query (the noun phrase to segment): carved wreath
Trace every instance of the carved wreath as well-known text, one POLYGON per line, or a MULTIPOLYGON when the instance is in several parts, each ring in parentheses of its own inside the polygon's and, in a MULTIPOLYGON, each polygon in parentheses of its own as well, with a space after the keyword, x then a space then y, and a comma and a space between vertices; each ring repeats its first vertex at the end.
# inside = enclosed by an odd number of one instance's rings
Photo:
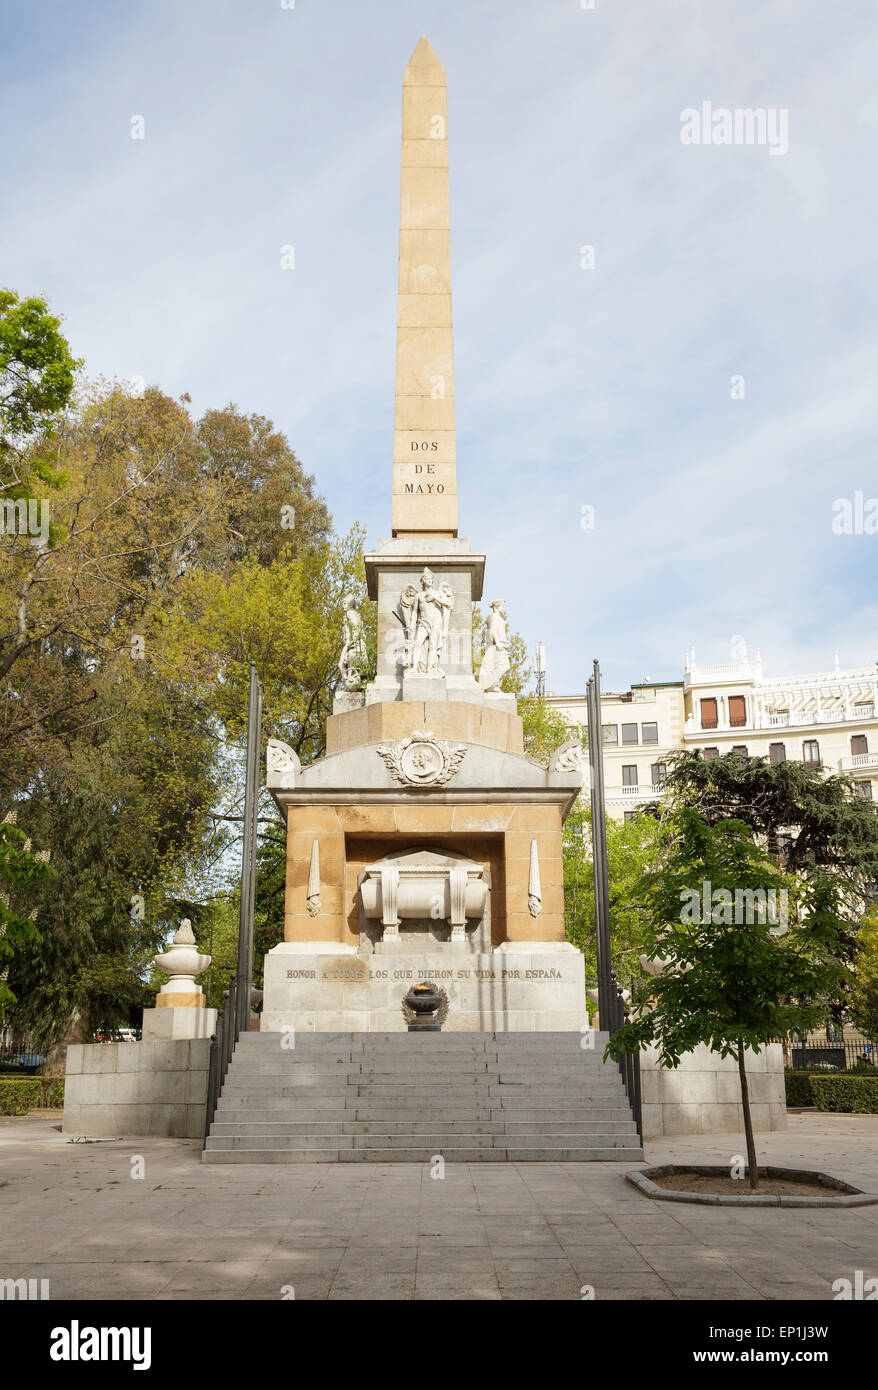
POLYGON ((391 745, 380 745, 377 750, 392 776, 402 783, 412 786, 445 785, 457 771, 467 751, 466 744, 453 744, 437 738, 429 731, 415 733, 403 740, 391 745))
MULTIPOLYGON (((430 1021, 441 1025, 447 1017, 449 1010, 449 999, 446 991, 441 987, 430 981, 421 982, 427 986, 442 1000, 435 1013, 430 1017, 430 1021)), ((406 1024, 411 1024, 424 1021, 425 1015, 416 1013, 407 1002, 407 995, 402 998, 402 1010, 406 1024)))

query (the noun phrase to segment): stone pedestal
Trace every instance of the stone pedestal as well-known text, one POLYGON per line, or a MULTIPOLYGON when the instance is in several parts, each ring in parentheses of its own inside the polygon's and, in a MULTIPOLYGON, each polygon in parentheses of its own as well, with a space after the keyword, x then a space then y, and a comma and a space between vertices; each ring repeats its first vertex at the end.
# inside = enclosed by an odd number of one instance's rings
POLYGON ((501 711, 508 714, 515 714, 517 711, 517 706, 516 697, 512 694, 497 691, 495 692, 486 692, 483 696, 485 703, 489 708, 501 711))
POLYGON ((427 701, 467 700, 481 705, 485 698, 472 672, 472 603, 482 596, 485 556, 471 552, 469 542, 461 538, 425 536, 381 540, 377 551, 364 557, 369 596, 378 602, 376 680, 366 689, 366 704, 396 700, 427 701), (425 567, 433 574, 436 587, 447 585, 453 601, 447 620, 447 633, 443 641, 440 661, 441 677, 410 671, 405 629, 399 615, 401 598, 408 589, 419 590, 425 567), (412 682, 431 681, 431 686, 418 686, 412 682))
POLYGON ((440 701, 447 700, 448 695, 446 678, 444 674, 424 674, 408 671, 402 677, 402 699, 406 701, 440 701))
POLYGON ((185 1039, 208 1038, 216 1031, 217 1012, 215 1008, 204 1007, 202 998, 202 1007, 170 1006, 143 1009, 142 1041, 177 1040, 185 1039))
POLYGON ((364 691, 347 691, 341 690, 334 695, 332 714, 343 714, 363 707, 366 699, 364 691))

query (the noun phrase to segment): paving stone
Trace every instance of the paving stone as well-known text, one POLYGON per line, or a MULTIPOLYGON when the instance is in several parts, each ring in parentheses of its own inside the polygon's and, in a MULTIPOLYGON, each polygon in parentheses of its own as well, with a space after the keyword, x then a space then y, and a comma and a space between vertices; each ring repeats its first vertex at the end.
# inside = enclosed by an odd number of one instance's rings
MULTIPOLYGON (((49 1278, 52 1296, 88 1300, 280 1299, 282 1285, 293 1284, 297 1299, 580 1301, 582 1285, 593 1285, 597 1300, 831 1300, 831 1281, 858 1268, 877 1274, 878 1213, 766 1208, 754 1213, 734 1209, 680 1208, 669 1223, 624 1183, 625 1164, 448 1164, 443 1182, 430 1180, 428 1167, 395 1163, 268 1165, 251 1169, 201 1164, 199 1144, 184 1140, 138 1139, 136 1149, 147 1157, 147 1182, 130 1182, 128 1148, 65 1145, 41 1117, 0 1122, 2 1169, 11 1182, 0 1194, 0 1273, 49 1278), (46 1217, 46 1188, 51 1191, 52 1219, 46 1217), (199 1243, 202 1260, 185 1258, 199 1243)), ((824 1169, 850 1181, 878 1187, 878 1117, 791 1117, 789 1131, 758 1136, 760 1158, 767 1163, 824 1169)), ((648 1144, 647 1161, 714 1162, 727 1157, 730 1136, 697 1136, 648 1144)))

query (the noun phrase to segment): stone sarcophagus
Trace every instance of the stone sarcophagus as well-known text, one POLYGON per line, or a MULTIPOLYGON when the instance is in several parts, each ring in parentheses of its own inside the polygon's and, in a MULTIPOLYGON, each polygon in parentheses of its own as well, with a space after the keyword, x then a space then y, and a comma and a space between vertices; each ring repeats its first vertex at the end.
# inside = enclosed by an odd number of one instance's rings
POLYGON ((486 866, 454 853, 429 850, 410 850, 384 859, 364 869, 359 876, 360 901, 367 926, 367 940, 375 939, 368 929, 373 923, 380 923, 380 936, 373 948, 380 953, 389 949, 410 948, 416 938, 438 944, 446 940, 452 945, 490 946, 490 934, 480 930, 486 924, 489 896, 490 871, 486 866))

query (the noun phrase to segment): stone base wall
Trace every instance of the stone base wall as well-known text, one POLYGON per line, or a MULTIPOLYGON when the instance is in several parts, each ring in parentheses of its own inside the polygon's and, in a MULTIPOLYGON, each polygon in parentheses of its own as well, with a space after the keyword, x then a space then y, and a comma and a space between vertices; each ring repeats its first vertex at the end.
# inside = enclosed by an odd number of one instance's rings
POLYGON ((146 1135, 201 1139, 204 1130, 210 1038, 128 1043, 70 1045, 67 1052, 63 1133, 97 1137, 146 1135))
MULTIPOLYGON (((682 1058, 678 1068, 670 1071, 659 1067, 657 1051, 649 1049, 641 1053, 641 1079, 644 1140, 665 1136, 709 1133, 743 1133, 743 1119, 737 1062, 733 1057, 723 1058, 702 1045, 682 1058)), ((783 1130, 787 1123, 782 1047, 772 1043, 758 1054, 747 1053, 747 1072, 754 1129, 760 1131, 783 1130)))
POLYGON ((513 1031, 517 1032, 574 1031, 588 1025, 583 955, 567 943, 512 947, 508 944, 488 953, 469 952, 446 945, 433 952, 372 954, 368 957, 332 954, 332 943, 324 943, 323 954, 310 954, 307 943, 282 943, 265 956, 262 1032, 278 1032, 288 1029, 304 1032, 405 1032, 408 1028, 402 1010, 402 999, 412 985, 427 979, 446 989, 450 1006, 442 1032, 513 1031))

